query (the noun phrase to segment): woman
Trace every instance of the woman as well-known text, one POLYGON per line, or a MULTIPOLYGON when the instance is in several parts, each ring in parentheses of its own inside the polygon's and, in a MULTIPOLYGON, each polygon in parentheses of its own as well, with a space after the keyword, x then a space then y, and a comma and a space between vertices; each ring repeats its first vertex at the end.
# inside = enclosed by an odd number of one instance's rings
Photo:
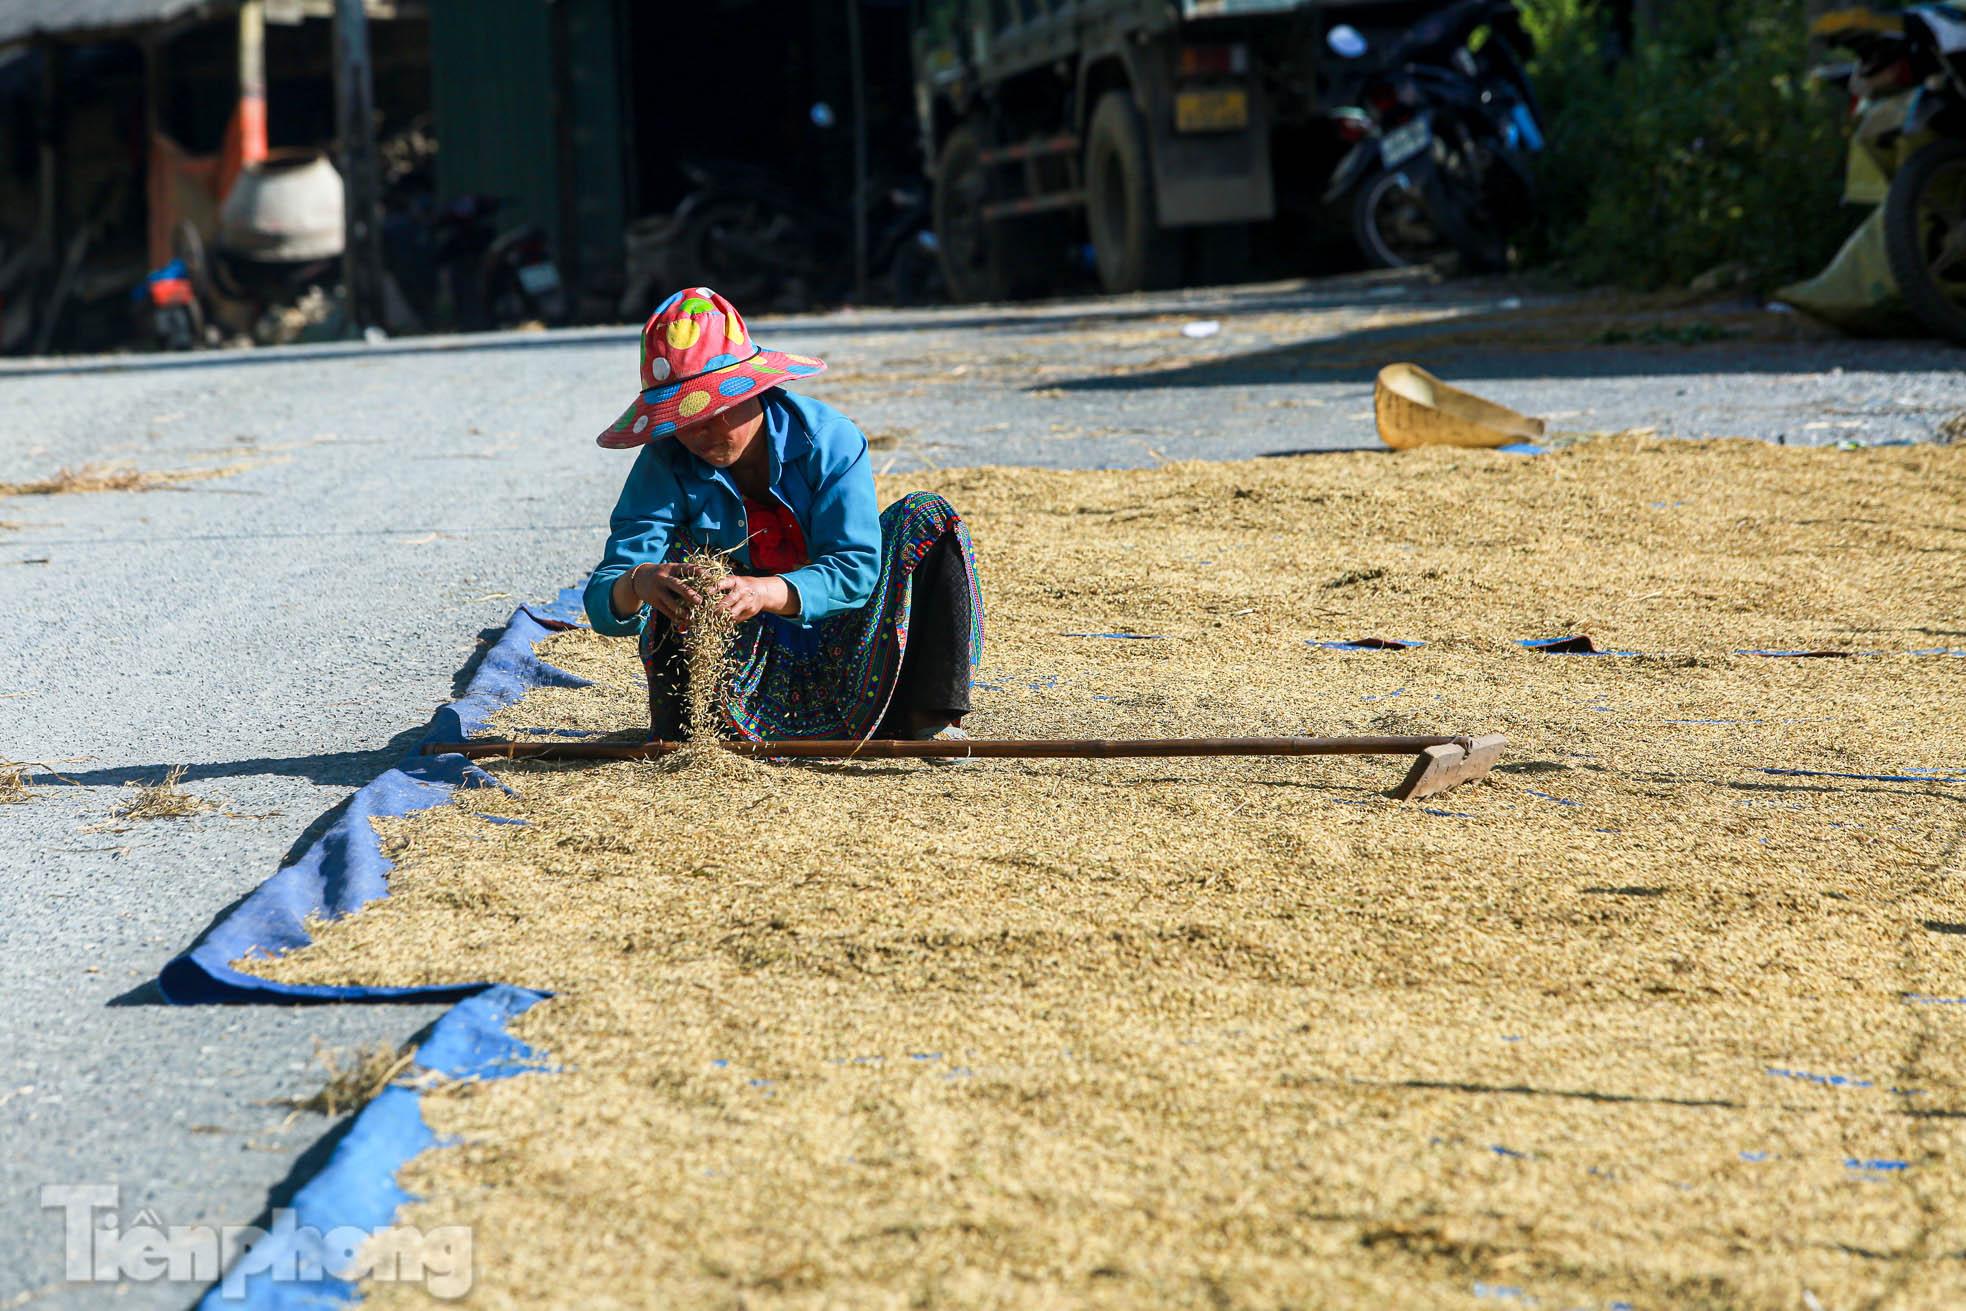
POLYGON ((715 731, 760 740, 870 736, 962 739, 972 671, 981 654, 983 613, 968 528, 943 497, 916 492, 878 512, 866 438, 849 420, 822 402, 781 390, 781 383, 823 371, 822 361, 758 348, 735 308, 707 287, 672 294, 649 319, 643 333, 640 397, 597 441, 606 448, 643 446, 614 510, 606 553, 585 587, 585 606, 597 633, 640 636, 654 737, 671 741, 685 738, 686 671, 680 636, 700 598, 678 562, 691 549, 727 552, 734 570, 709 599, 739 624, 731 653, 732 676, 715 731))

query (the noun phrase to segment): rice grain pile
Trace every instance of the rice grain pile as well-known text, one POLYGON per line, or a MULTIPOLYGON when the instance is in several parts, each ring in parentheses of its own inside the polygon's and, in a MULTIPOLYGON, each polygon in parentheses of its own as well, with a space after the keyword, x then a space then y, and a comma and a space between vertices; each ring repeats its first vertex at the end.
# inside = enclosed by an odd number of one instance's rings
MULTIPOLYGON (((1383 798, 1403 760, 1235 760, 772 766, 739 761, 495 766, 509 787, 381 825, 397 856, 391 896, 256 972, 296 981, 413 984, 491 977, 555 990, 514 1027, 562 1072, 433 1090, 424 1103, 436 1132, 463 1140, 405 1168, 411 1224, 475 1226, 480 1306, 1430 1306, 1933 1307, 1966 1302, 1966 911, 1955 890, 1966 869, 1966 662, 1961 628, 1966 450, 1930 447, 1843 452, 1622 439, 1528 460, 1474 451, 1344 455, 1115 473, 973 470, 936 475, 976 533, 991 627, 970 730, 988 736, 1503 730, 1512 751, 1488 782, 1415 805, 1383 798), (1517 642, 1583 632, 1624 656, 1540 656, 1517 642), (1316 644, 1372 636, 1426 640, 1410 652, 1340 652, 1316 644), (1868 651, 1846 658, 1762 658, 1755 649, 1868 651)), ((494 723, 638 731, 642 689, 629 646, 578 630, 546 639, 541 654, 595 684, 535 691, 494 723)), ((384 1308, 423 1297, 401 1283, 368 1290, 384 1308)))

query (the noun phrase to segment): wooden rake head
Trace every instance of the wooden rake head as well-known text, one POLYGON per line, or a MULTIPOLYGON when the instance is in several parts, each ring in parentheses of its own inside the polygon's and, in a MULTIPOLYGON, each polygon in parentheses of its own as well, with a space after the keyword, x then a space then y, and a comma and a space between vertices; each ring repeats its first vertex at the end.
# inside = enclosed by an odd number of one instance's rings
POLYGON ((1389 794, 1398 800, 1419 800, 1486 777, 1507 746, 1506 736, 1499 734, 1490 734, 1422 748, 1404 779, 1389 794))

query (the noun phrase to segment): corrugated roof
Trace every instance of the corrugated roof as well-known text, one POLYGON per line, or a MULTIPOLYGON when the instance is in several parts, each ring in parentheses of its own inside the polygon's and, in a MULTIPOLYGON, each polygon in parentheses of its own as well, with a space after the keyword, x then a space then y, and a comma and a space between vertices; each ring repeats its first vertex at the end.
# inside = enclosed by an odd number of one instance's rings
POLYGON ((151 26, 198 12, 236 8, 236 0, 7 0, 0 4, 0 47, 39 36, 75 36, 151 26))
MULTIPOLYGON (((194 19, 237 11, 241 0, 0 0, 0 48, 42 36, 74 39, 135 30, 183 18, 194 19)), ((333 14, 334 0, 268 0, 264 14, 268 23, 295 24, 309 18, 327 19, 333 14)), ((364 0, 371 19, 424 18, 429 14, 423 0, 364 0)))

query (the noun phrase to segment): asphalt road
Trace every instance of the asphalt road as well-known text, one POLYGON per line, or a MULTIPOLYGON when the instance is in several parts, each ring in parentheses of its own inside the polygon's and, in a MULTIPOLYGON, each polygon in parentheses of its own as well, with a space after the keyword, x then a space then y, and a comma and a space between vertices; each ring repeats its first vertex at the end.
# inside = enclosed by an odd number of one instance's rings
MULTIPOLYGON (((628 457, 592 444, 635 391, 634 331, 625 329, 250 353, 31 363, 0 369, 0 481, 28 480, 93 461, 164 470, 231 468, 225 476, 151 492, 0 498, 0 604, 10 635, 0 654, 0 760, 49 762, 33 800, 0 815, 0 1308, 101 1306, 105 1289, 62 1285, 62 1216, 38 1203, 43 1184, 117 1184, 125 1217, 145 1207, 168 1224, 248 1224, 316 1166, 331 1125, 273 1104, 313 1090, 312 1047, 406 1040, 438 1013, 424 1006, 168 1008, 149 986, 160 965, 297 848, 325 812, 394 760, 453 686, 480 637, 522 600, 549 595, 593 564, 628 457), (130 781, 155 780, 174 764, 217 814, 109 827, 130 781)), ((767 345, 828 358, 833 371, 810 388, 848 410, 875 439, 877 466, 900 470, 1002 462, 1088 467, 1372 446, 1372 372, 1388 359, 1411 358, 1565 429, 1653 428, 1683 436, 1744 435, 1794 442, 1928 440, 1966 406, 1959 351, 1932 344, 1828 341, 1750 305, 1612 315, 1499 285, 1355 280, 998 310, 849 314, 755 324, 767 345)), ((198 1287, 130 1283, 115 1306, 184 1306, 198 1287)))

